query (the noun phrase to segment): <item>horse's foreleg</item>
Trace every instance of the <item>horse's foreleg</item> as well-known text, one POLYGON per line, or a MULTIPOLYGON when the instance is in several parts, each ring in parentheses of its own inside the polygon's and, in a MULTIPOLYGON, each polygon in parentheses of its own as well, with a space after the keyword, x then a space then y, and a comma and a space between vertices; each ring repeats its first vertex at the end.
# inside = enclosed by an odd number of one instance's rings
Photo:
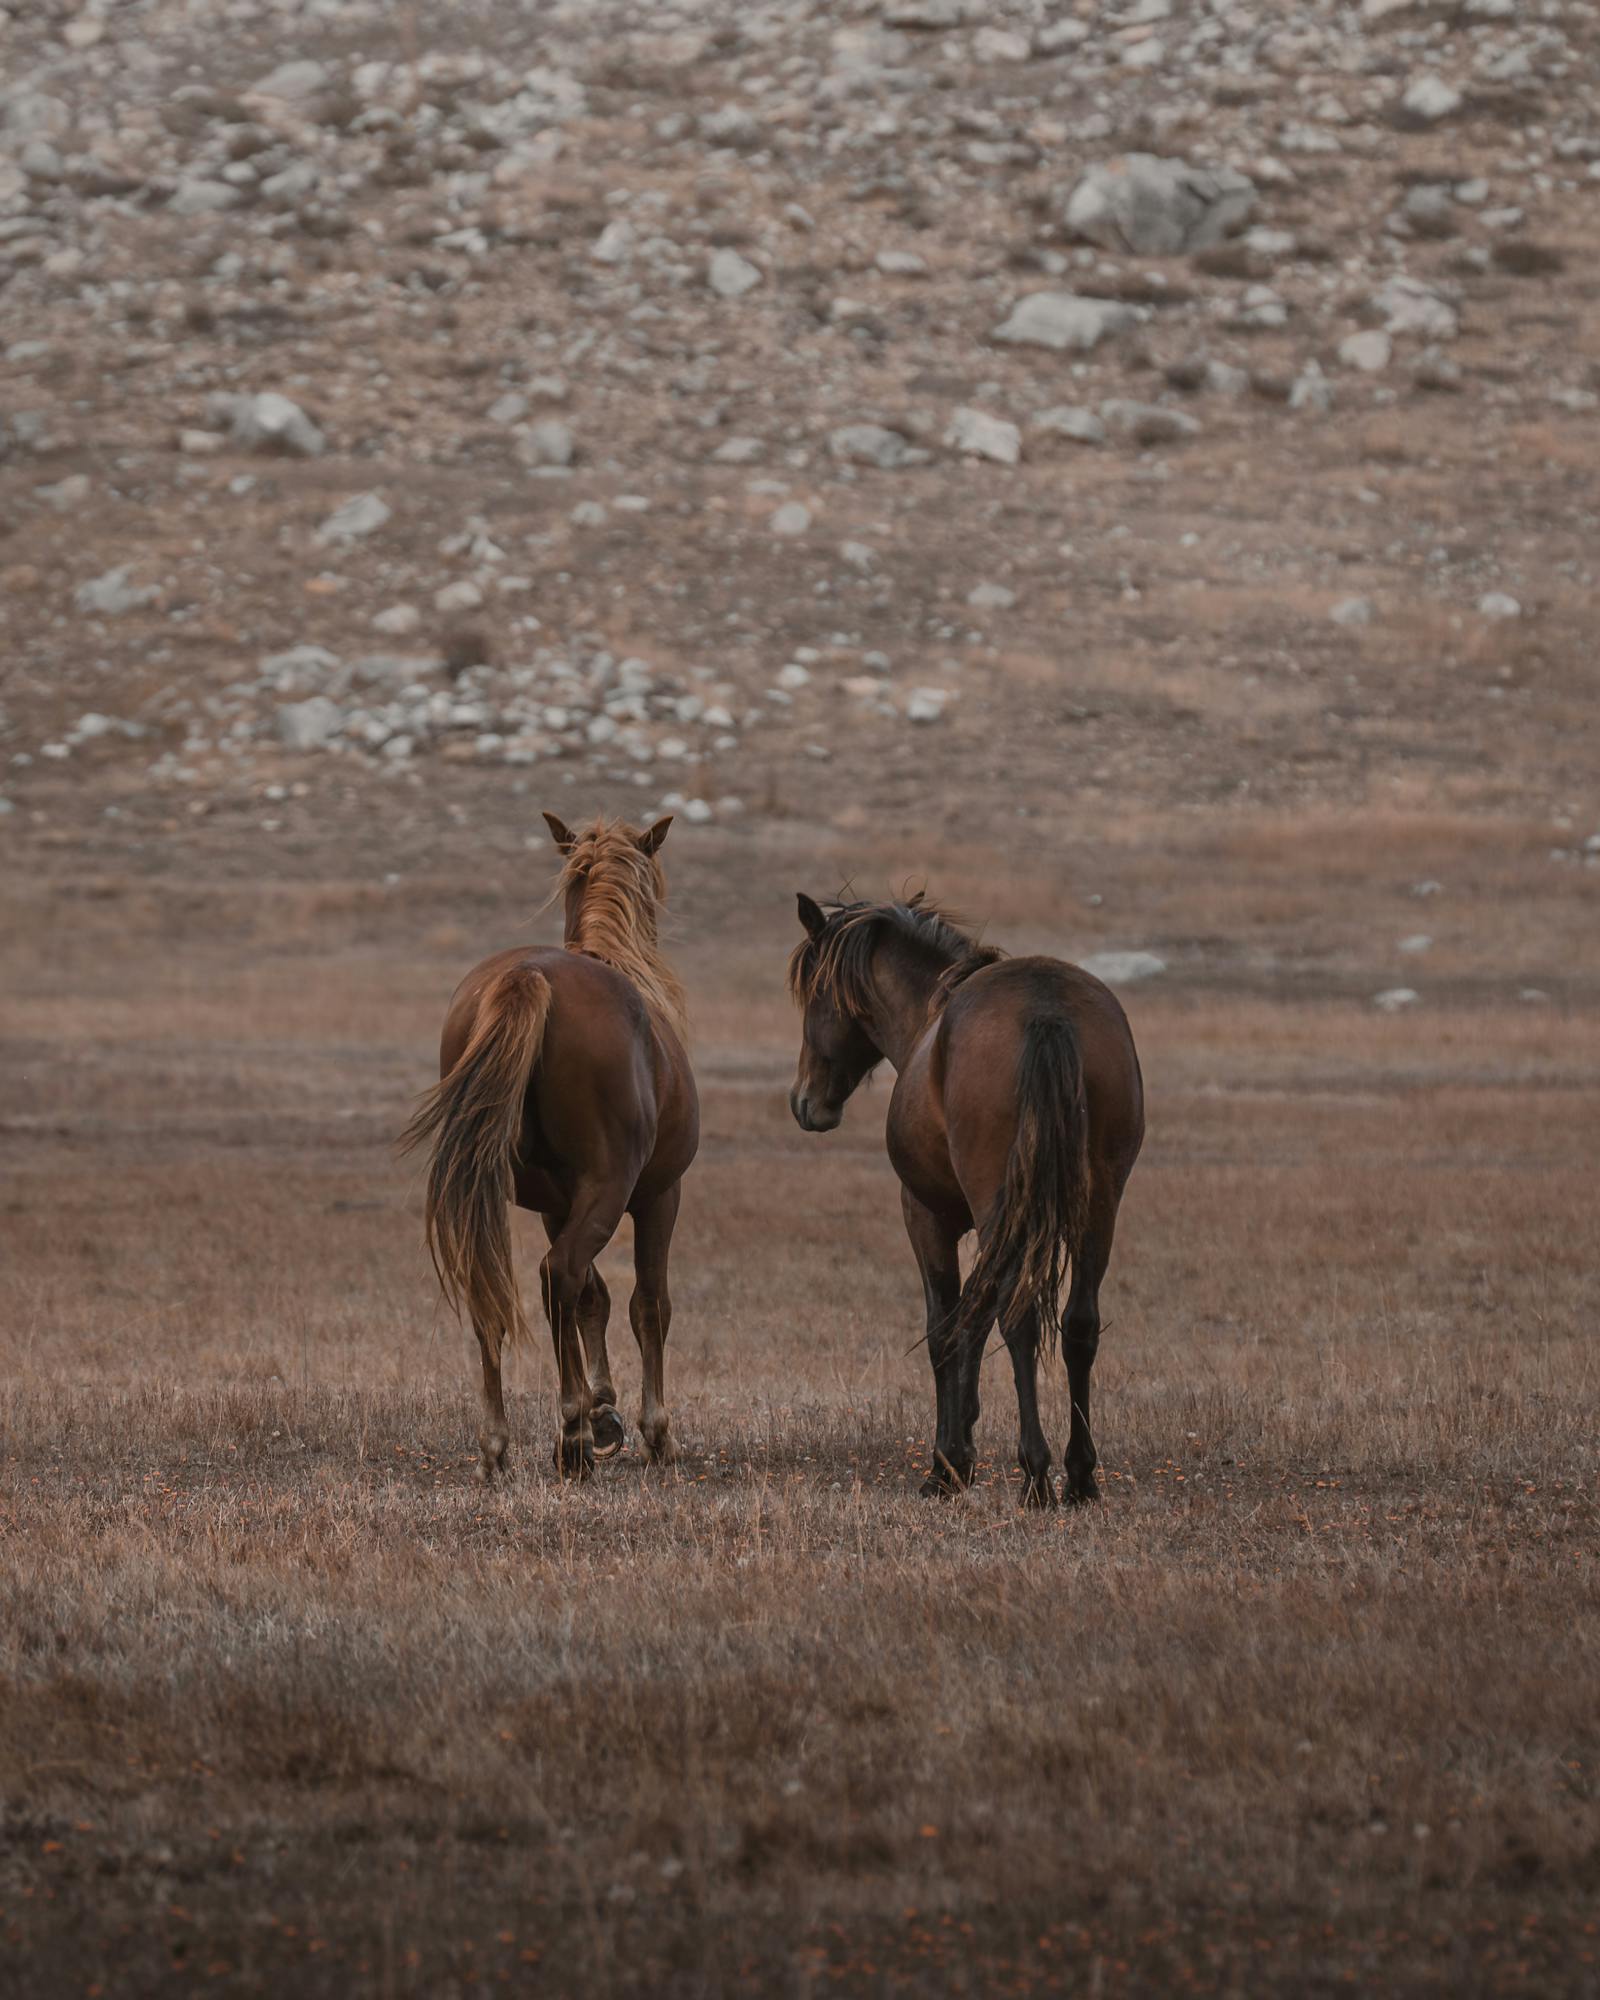
POLYGON ((925 1204, 903 1186, 902 1205, 905 1224, 923 1284, 926 1314, 926 1339, 935 1382, 936 1426, 932 1467, 921 1489, 924 1498, 954 1493, 971 1482, 975 1460, 972 1426, 963 1392, 961 1360, 950 1331, 960 1294, 958 1239, 925 1204))
POLYGON ((642 1376, 640 1431, 652 1462, 664 1465, 673 1463, 678 1455, 665 1403, 664 1351, 671 1320, 668 1269, 670 1245, 681 1199, 680 1186, 675 1182, 669 1191, 635 1210, 635 1288, 630 1301, 630 1319, 641 1354, 642 1376))

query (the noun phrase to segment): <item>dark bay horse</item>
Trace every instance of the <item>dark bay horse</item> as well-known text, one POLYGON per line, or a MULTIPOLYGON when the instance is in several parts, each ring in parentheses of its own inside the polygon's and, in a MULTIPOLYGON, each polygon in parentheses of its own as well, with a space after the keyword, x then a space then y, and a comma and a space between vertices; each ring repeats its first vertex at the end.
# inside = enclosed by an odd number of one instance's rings
POLYGON ((664 1350, 671 1314, 666 1271, 682 1181, 698 1147, 698 1098, 686 1050, 683 990, 658 950, 657 911, 666 891, 658 853, 672 820, 668 816, 644 831, 600 819, 576 834, 549 812, 544 818, 565 861, 557 892, 565 902, 565 946, 516 948, 493 955, 469 971, 451 1000, 442 1035, 439 1084, 427 1094, 403 1135, 402 1146, 431 1148, 426 1200, 427 1240, 446 1298, 470 1317, 482 1356, 484 1421, 480 1436, 485 1480, 505 1470, 508 1436, 501 1381, 502 1352, 526 1330, 513 1260, 507 1202, 540 1213, 551 1245, 541 1267, 542 1292, 559 1369, 561 1430, 555 1462, 565 1476, 585 1477, 624 1441, 605 1341, 611 1300, 595 1263, 627 1211, 634 1219, 636 1284, 629 1313, 643 1363, 640 1431, 652 1462, 669 1463, 677 1456, 664 1401, 664 1350))
POLYGON ((1128 1021, 1110 989, 1081 969, 1046 957, 1009 958, 976 942, 920 896, 901 903, 819 905, 802 893, 798 913, 807 934, 790 959, 790 987, 804 1010, 803 1042, 790 1108, 805 1131, 831 1130, 856 1086, 886 1057, 898 1074, 886 1121, 888 1153, 902 1183, 903 1216, 922 1277, 937 1401, 936 1459, 922 1492, 949 1492, 971 1481, 983 1345, 996 1321, 1011 1355, 1018 1405, 1024 1506, 1054 1504, 1051 1457, 1037 1405, 1037 1356, 1061 1328, 1072 1406, 1063 1491, 1071 1503, 1097 1498, 1089 1380, 1100 1337, 1099 1291, 1109 1261, 1120 1198, 1144 1137, 1142 1079, 1128 1021), (957 1260, 959 1239, 976 1226, 980 1245, 964 1287, 957 1260))

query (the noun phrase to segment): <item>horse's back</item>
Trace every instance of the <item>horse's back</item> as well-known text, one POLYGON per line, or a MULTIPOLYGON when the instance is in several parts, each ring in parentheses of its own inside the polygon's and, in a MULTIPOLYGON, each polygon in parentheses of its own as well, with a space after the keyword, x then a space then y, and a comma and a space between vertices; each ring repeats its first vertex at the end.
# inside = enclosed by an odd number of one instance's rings
POLYGON ((550 989, 542 1045, 529 1082, 519 1154, 531 1206, 543 1206, 536 1181, 541 1172, 566 1182, 574 1173, 609 1171, 629 1159, 636 1173, 655 1182, 678 1178, 698 1149, 698 1104, 692 1072, 676 1032, 653 1017, 639 991, 625 975, 596 957, 561 947, 531 947, 506 950, 483 960, 462 979, 448 1012, 441 1044, 441 1071, 448 1072, 469 1042, 484 998, 504 976, 523 973, 541 978, 550 989))

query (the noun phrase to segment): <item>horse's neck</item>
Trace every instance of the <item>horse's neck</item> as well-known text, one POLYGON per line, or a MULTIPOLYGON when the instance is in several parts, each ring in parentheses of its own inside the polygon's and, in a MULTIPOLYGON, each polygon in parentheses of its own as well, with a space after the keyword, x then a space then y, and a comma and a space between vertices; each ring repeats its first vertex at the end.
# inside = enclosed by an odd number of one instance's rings
POLYGON ((936 964, 889 941, 879 948, 873 962, 872 985, 874 1002, 871 1029, 875 1042, 897 1071, 901 1070, 921 1036, 941 970, 936 964))

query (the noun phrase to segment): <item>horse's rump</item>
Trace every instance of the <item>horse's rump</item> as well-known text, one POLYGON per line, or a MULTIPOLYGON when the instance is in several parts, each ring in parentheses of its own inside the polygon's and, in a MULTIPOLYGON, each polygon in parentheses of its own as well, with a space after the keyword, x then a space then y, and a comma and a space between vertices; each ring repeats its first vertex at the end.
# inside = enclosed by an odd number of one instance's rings
MULTIPOLYGON (((1070 1270, 1077 1259, 1087 1223, 1090 1187, 1089 1135, 1083 1051, 1078 1031, 1065 1002, 1037 992, 1029 996, 1020 1015, 1011 1112, 1014 1122, 1001 1184, 986 1206, 971 1200, 977 1189, 966 1190, 981 1241, 948 1337, 959 1343, 983 1339, 996 1320, 1008 1336, 1028 1313, 1036 1314, 1039 1339, 1048 1347, 1055 1342, 1070 1270)), ((950 1142, 953 1159, 963 1151, 963 1134, 952 1120, 950 1142)), ((987 1118, 1001 1118, 1007 1111, 991 1088, 987 1118)), ((969 1007, 980 998, 974 989, 968 995, 969 1007)))

